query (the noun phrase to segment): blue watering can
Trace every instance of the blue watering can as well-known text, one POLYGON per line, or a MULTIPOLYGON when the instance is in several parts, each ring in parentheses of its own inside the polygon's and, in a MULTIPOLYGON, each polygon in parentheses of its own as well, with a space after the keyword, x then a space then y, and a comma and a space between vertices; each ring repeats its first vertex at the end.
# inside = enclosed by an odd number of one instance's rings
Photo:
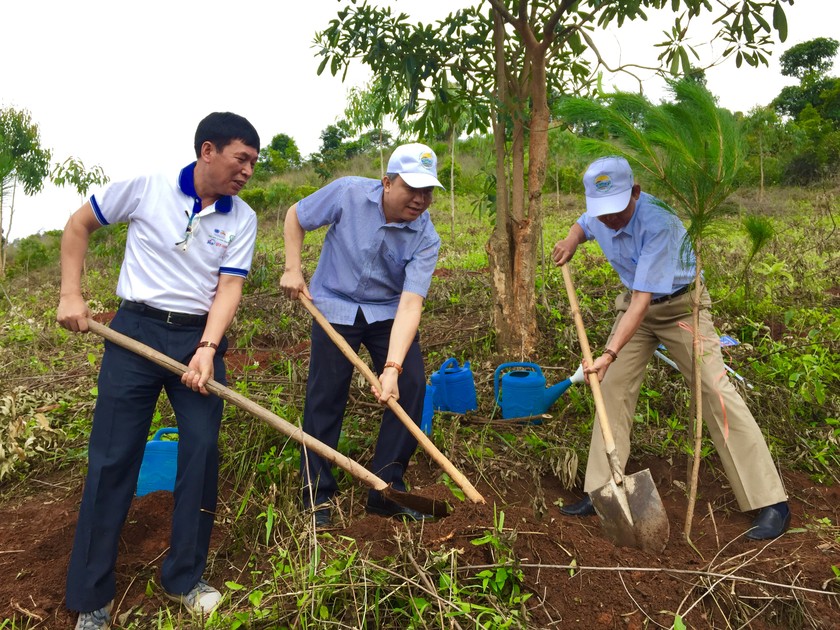
POLYGON ((161 440, 162 436, 168 434, 178 435, 178 428, 161 428, 154 435, 152 439, 146 445, 138 479, 136 493, 137 497, 159 490, 164 490, 172 492, 174 488, 177 469, 177 456, 178 442, 171 440, 161 440))
POLYGON ((551 406, 572 384, 583 381, 583 367, 579 367, 573 376, 547 388, 545 378, 541 369, 537 364, 525 362, 503 363, 494 371, 494 394, 496 402, 502 408, 502 417, 506 419, 540 415, 546 413, 551 406), (500 377, 505 370, 511 370, 500 377))
POLYGON ((434 393, 436 388, 432 385, 426 384, 422 415, 420 428, 427 436, 431 436, 432 430, 432 425, 434 410, 434 393))
POLYGON ((466 362, 463 366, 459 366, 457 359, 449 357, 441 366, 439 370, 431 374, 431 383, 434 388, 433 399, 434 410, 461 413, 477 409, 477 399, 473 374, 470 368, 470 363, 466 362))

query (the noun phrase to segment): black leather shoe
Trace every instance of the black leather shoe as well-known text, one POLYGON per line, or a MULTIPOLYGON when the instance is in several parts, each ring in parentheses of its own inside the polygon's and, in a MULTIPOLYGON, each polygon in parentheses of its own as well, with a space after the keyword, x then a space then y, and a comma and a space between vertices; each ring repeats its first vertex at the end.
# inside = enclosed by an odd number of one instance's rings
POLYGON ((315 529, 327 528, 332 525, 331 516, 331 511, 329 507, 322 507, 315 510, 314 515, 315 529))
POLYGON ((382 501, 375 501, 369 500, 365 508, 367 512, 378 515, 406 520, 421 521, 433 519, 433 515, 423 513, 408 507, 402 506, 391 501, 384 500, 382 501))
POLYGON ((561 513, 567 516, 580 516, 578 517, 596 515, 591 499, 587 493, 582 500, 576 503, 559 508, 561 513))
POLYGON ((787 529, 790 523, 791 517, 791 513, 787 502, 781 502, 761 509, 754 521, 751 528, 745 535, 746 538, 753 540, 763 540, 776 538, 782 535, 787 529))

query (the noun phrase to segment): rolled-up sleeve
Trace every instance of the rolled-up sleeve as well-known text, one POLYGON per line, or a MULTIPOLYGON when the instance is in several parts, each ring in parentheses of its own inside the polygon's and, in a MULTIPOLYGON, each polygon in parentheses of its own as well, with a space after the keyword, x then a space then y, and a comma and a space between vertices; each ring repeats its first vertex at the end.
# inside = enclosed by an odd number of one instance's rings
POLYGON ((422 245, 405 269, 405 280, 402 291, 418 294, 425 298, 428 292, 439 254, 440 240, 435 233, 435 238, 428 237, 424 239, 422 245))

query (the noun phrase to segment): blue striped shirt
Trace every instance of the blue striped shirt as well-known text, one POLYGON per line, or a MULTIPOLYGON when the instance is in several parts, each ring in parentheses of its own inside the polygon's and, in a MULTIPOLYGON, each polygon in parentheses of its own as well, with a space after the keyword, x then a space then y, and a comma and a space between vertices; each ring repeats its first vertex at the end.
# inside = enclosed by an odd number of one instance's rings
POLYGON ((317 268, 308 285, 314 302, 331 323, 349 325, 353 323, 360 307, 368 323, 394 319, 402 292, 411 292, 426 297, 439 253, 440 240, 427 211, 414 221, 387 223, 382 205, 383 185, 380 180, 344 176, 298 202, 297 215, 302 228, 307 231, 329 225, 317 268))
POLYGON ((624 285, 631 290, 652 293, 652 299, 667 296, 691 283, 694 279, 695 269, 695 258, 693 250, 688 245, 686 257, 684 250, 686 239, 686 230, 677 216, 661 206, 656 198, 646 193, 641 193, 630 221, 625 227, 617 231, 607 227, 597 219, 583 215, 577 220, 588 240, 596 239, 611 266, 615 269, 624 285))

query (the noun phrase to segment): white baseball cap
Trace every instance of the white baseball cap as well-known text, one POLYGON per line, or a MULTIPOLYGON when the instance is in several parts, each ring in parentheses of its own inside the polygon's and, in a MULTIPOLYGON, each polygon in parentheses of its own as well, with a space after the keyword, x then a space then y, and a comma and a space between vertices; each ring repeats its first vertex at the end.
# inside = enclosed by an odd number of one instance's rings
POLYGON ((407 185, 413 188, 425 188, 433 186, 444 188, 437 178, 437 159, 433 150, 424 144, 412 143, 398 146, 390 157, 387 168, 387 173, 395 173, 401 176, 407 185))
POLYGON ((583 178, 587 209, 586 214, 592 218, 620 212, 627 208, 630 201, 634 184, 634 177, 629 164, 623 157, 609 156, 597 160, 589 166, 583 178))

